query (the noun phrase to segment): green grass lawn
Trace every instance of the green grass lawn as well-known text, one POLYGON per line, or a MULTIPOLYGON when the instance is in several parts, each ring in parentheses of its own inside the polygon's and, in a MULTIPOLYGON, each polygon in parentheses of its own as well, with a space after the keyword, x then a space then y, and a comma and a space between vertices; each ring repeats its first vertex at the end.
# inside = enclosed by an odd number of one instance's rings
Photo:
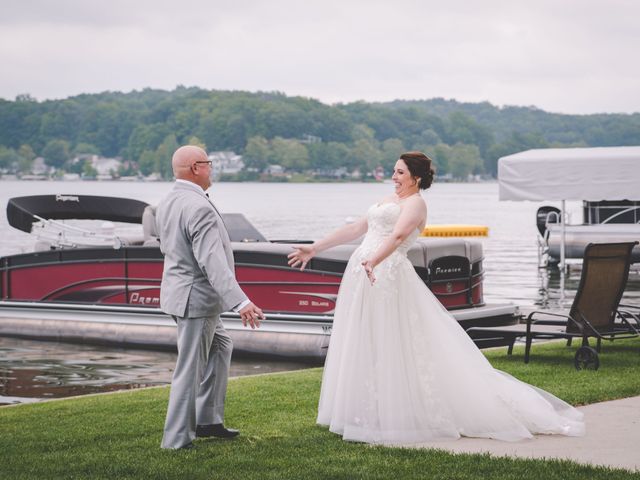
MULTIPOLYGON (((519 460, 482 455, 450 454, 443 451, 378 447, 345 442, 325 428, 314 425, 321 377, 321 368, 297 372, 240 378, 229 383, 226 424, 241 429, 241 436, 231 441, 202 439, 196 441, 197 449, 188 451, 167 451, 159 448, 168 396, 167 387, 0 408, 0 479, 34 478, 183 479, 357 479, 402 479, 409 478, 454 479, 480 478, 497 479, 639 479, 640 475, 618 470, 588 467, 565 461, 519 460)), ((533 346, 532 364, 522 364, 522 349, 515 348, 513 357, 507 357, 503 349, 486 353, 494 366, 578 405, 640 394, 640 339, 604 344, 600 370, 576 372, 571 359, 576 350, 557 343, 533 346)))

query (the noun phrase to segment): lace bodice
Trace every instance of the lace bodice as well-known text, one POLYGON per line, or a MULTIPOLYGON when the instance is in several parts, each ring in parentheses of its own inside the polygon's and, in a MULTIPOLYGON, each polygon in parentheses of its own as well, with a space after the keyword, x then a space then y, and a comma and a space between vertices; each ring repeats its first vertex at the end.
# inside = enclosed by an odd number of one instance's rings
MULTIPOLYGON (((351 269, 354 273, 364 271, 361 262, 371 257, 374 252, 379 248, 392 232, 403 208, 397 203, 372 204, 367 213, 368 230, 361 244, 354 253, 350 263, 351 269)), ((415 229, 400 245, 397 249, 393 252, 375 268, 377 280, 376 286, 388 290, 387 282, 392 282, 396 276, 398 267, 403 264, 408 268, 412 268, 406 254, 419 235, 419 229, 415 229)))
MULTIPOLYGON (((370 207, 367 213, 368 230, 362 243, 362 249, 368 254, 377 249, 392 232, 401 212, 402 208, 399 203, 384 203, 382 204, 375 204, 370 207)), ((419 234, 419 230, 415 229, 400 245, 394 253, 399 253, 405 256, 407 252, 416 240, 419 234)))

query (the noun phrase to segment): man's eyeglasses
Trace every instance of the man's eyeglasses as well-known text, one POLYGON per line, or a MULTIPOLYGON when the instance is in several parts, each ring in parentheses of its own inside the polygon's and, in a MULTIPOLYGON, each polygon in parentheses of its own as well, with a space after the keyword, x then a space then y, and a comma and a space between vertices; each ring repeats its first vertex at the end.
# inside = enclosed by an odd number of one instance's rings
POLYGON ((196 164, 207 164, 211 167, 213 162, 212 160, 209 160, 205 161, 199 161, 193 162, 196 164))

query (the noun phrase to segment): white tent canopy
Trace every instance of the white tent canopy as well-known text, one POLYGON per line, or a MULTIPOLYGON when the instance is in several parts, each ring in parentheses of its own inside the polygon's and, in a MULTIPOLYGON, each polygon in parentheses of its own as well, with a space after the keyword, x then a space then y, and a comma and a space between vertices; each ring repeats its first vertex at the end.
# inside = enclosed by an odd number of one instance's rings
POLYGON ((499 195, 500 200, 528 200, 541 201, 564 200, 640 200, 640 146, 621 147, 571 148, 534 149, 499 158, 498 165, 499 195))
POLYGON ((499 198, 505 200, 561 201, 561 213, 560 217, 561 231, 560 268, 564 275, 566 234, 565 217, 565 200, 640 200, 640 146, 623 147, 574 148, 554 149, 534 149, 503 157, 498 162, 499 198))

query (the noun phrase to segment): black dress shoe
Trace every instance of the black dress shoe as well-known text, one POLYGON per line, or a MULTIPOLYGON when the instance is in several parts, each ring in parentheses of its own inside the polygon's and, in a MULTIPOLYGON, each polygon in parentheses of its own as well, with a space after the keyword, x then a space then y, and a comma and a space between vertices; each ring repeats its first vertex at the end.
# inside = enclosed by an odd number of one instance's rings
POLYGON ((191 442, 179 448, 178 450, 187 450, 194 449, 197 447, 191 442))
POLYGON ((226 438, 233 438, 239 435, 239 430, 225 428, 223 424, 212 424, 210 425, 197 425, 196 430, 196 437, 203 438, 207 437, 226 438))

